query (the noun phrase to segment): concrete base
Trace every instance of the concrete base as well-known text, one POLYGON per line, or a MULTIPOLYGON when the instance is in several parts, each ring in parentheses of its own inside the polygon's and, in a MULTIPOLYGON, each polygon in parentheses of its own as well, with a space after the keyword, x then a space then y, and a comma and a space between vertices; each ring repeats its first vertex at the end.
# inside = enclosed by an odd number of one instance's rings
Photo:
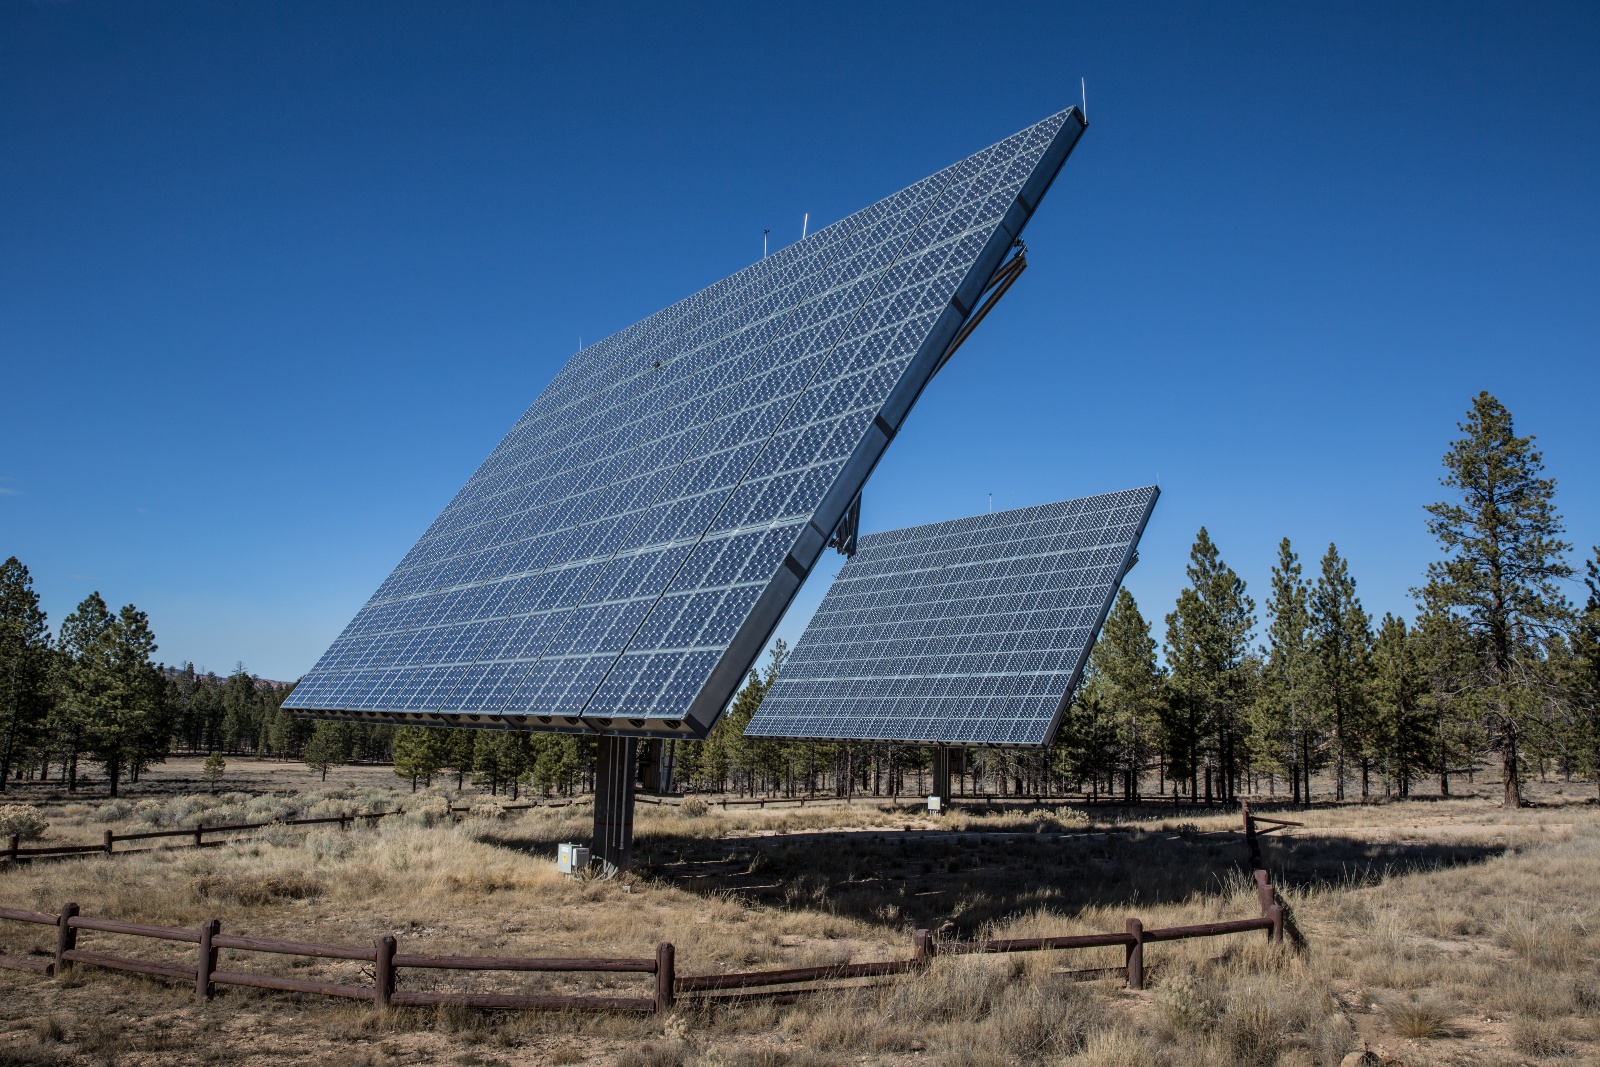
POLYGON ((593 858, 598 861, 605 876, 610 877, 628 869, 631 861, 637 756, 637 738, 605 735, 599 738, 596 766, 596 781, 594 815, 593 858))

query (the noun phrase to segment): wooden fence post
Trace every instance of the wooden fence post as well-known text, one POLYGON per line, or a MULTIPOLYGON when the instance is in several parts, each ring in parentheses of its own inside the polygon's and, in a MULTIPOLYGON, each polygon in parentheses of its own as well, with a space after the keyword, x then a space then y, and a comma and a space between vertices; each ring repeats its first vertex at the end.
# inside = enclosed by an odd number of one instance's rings
POLYGON ((1264 864, 1255 828, 1254 820, 1250 812, 1248 802, 1241 800, 1244 833, 1246 842, 1248 860, 1253 871, 1263 868, 1264 864))
POLYGON ((1276 903, 1275 893, 1270 883, 1268 871, 1257 868, 1253 873, 1256 886, 1259 907, 1263 916, 1267 915, 1267 910, 1276 903))
POLYGON ((9 858, 15 863, 18 858, 20 842, 20 834, 13 834, 9 835, 8 844, 8 850, 9 858))
POLYGON ((210 1000, 213 994, 212 973, 217 969, 217 951, 212 942, 215 935, 220 932, 220 921, 213 918, 203 923, 199 929, 200 939, 198 949, 196 980, 196 1001, 203 1002, 210 1000))
POLYGON ((393 961, 396 953, 397 943, 393 936, 386 935, 375 942, 375 979, 374 1000, 376 1008, 381 1011, 388 1008, 395 986, 395 978, 393 961))
POLYGON ((655 990, 655 1012, 659 1015, 665 1015, 673 1009, 675 1001, 675 949, 672 943, 664 942, 658 944, 656 951, 655 990))
POLYGON ((193 833, 193 846, 199 848, 202 844, 202 837, 204 829, 203 823, 195 826, 193 833))
POLYGON ((1144 989, 1143 970, 1143 959, 1144 931, 1142 921, 1137 918, 1129 918, 1126 923, 1126 933, 1135 940, 1125 948, 1126 987, 1130 989, 1139 990, 1144 989))
POLYGON ((58 916, 58 927, 55 957, 55 974, 59 976, 71 968, 73 962, 65 958, 65 954, 76 947, 77 930, 70 925, 70 919, 79 915, 79 904, 70 902, 63 905, 58 916))
POLYGON ((913 962, 919 966, 927 966, 936 953, 936 947, 932 938, 931 931, 927 929, 919 929, 914 932, 913 943, 913 962))
POLYGON ((114 843, 115 838, 112 830, 106 829, 103 835, 103 849, 106 854, 112 854, 114 843))

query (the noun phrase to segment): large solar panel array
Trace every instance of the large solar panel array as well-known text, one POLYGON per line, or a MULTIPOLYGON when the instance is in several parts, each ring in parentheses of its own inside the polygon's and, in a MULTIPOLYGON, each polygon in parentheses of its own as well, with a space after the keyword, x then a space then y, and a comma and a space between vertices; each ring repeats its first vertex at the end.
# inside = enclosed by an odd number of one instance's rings
POLYGON ((1068 109, 873 205, 574 355, 293 692, 287 707, 332 717, 539 729, 600 729, 643 734, 704 733, 718 716, 1014 241, 1085 127, 1076 109, 1068 109))
POLYGON ((1052 741, 1159 493, 1149 487, 864 536, 856 555, 845 563, 746 731, 749 736, 841 739, 975 745, 1040 746, 1052 741))

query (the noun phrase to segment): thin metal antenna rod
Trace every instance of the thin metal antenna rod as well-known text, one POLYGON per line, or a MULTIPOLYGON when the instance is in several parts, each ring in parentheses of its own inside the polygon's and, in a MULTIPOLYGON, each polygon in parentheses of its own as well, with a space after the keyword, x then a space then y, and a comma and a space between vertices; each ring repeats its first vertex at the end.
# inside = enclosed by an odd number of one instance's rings
POLYGON ((763 259, 767 257, 768 253, 768 236, 770 233, 770 229, 763 229, 763 259))
POLYGON ((1087 121, 1086 88, 1086 78, 1080 78, 1080 82, 1082 105, 1081 111, 1085 124, 1087 121))
POLYGON ((808 229, 809 213, 806 213, 803 220, 802 237, 802 241, 805 237, 808 229))

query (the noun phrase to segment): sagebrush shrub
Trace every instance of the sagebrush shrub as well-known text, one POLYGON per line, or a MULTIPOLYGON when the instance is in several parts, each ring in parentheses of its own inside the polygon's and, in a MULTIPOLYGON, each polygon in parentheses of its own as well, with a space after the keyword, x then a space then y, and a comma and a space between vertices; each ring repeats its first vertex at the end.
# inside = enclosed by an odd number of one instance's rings
POLYGON ((25 841, 37 840, 42 837, 49 825, 39 810, 32 805, 18 804, 0 806, 0 837, 8 837, 13 834, 25 841))

